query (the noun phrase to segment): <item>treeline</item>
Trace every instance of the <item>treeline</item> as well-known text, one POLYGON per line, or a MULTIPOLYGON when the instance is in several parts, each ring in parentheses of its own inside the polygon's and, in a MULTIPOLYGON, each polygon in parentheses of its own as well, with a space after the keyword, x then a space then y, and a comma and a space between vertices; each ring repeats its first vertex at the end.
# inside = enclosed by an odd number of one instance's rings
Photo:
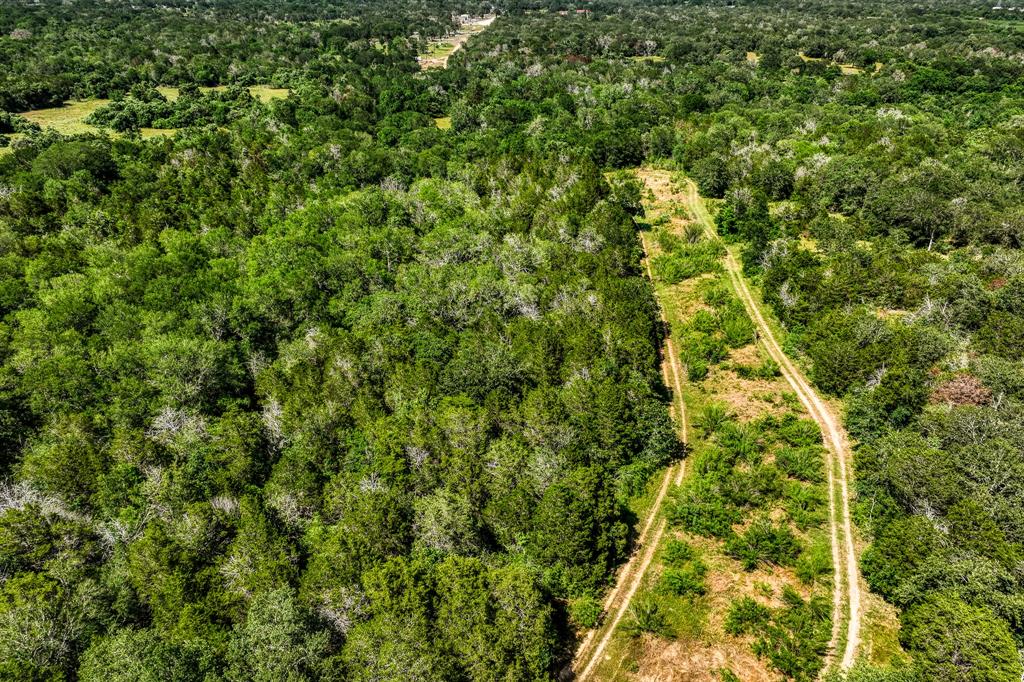
POLYGON ((203 92, 195 85, 181 87, 173 101, 154 88, 135 86, 127 96, 118 98, 94 112, 86 119, 87 123, 108 128, 114 131, 123 132, 148 127, 162 129, 176 129, 214 124, 223 125, 248 113, 256 105, 256 100, 247 89, 241 86, 232 86, 221 92, 215 91, 203 92))

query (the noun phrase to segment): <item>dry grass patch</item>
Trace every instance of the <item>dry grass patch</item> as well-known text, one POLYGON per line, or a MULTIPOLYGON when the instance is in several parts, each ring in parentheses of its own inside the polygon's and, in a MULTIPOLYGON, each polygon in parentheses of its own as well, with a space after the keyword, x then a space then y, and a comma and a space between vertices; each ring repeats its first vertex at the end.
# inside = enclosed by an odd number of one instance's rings
POLYGON ((25 118, 43 128, 50 128, 64 135, 72 135, 86 133, 98 133, 99 129, 84 122, 87 117, 101 107, 109 103, 109 99, 92 99, 80 101, 73 101, 59 107, 39 109, 20 114, 25 118))

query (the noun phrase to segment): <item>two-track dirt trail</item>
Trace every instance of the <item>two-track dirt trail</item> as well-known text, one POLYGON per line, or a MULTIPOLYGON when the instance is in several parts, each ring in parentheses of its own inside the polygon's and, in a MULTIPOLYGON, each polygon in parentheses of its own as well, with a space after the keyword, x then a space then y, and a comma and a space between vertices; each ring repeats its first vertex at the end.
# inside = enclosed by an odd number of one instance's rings
MULTIPOLYGON (((605 598, 604 609, 607 616, 601 627, 589 632, 578 649, 573 664, 577 680, 582 681, 591 678, 602 659, 616 629, 627 612, 634 596, 641 585, 666 529, 666 521, 660 513, 671 483, 679 485, 682 481, 685 469, 685 460, 676 465, 667 469, 664 475, 657 495, 649 510, 638 538, 634 553, 618 573, 615 586, 605 598)), ((671 336, 666 338, 665 353, 662 370, 667 384, 673 389, 673 409, 680 440, 685 444, 687 440, 687 415, 681 387, 681 367, 671 336)), ((641 232, 640 238, 644 250, 647 275, 653 281, 650 264, 650 255, 644 235, 641 232)), ((667 324, 664 310, 659 300, 659 311, 662 323, 667 324)))
MULTIPOLYGON (((755 324, 769 354, 779 365, 784 377, 796 393, 801 402, 821 428, 829 454, 829 472, 830 526, 834 570, 833 629, 829 649, 829 661, 834 664, 837 659, 839 642, 845 633, 845 645, 837 665, 847 671, 853 664, 860 640, 862 610, 858 563, 850 511, 849 469, 852 456, 847 437, 830 407, 823 401, 807 379, 783 351, 743 276, 741 265, 730 252, 726 254, 726 268, 733 286, 755 324), (846 621, 843 628, 844 610, 846 621)), ((680 198, 711 239, 717 239, 713 221, 694 183, 688 180, 686 190, 680 198)), ((667 181, 662 187, 672 187, 667 181)))
POLYGON ((456 52, 463 47, 472 36, 483 31, 495 21, 496 15, 491 14, 486 16, 474 19, 465 23, 459 31, 447 37, 432 41, 432 46, 448 46, 436 52, 418 57, 421 69, 442 68, 447 68, 449 58, 456 52))

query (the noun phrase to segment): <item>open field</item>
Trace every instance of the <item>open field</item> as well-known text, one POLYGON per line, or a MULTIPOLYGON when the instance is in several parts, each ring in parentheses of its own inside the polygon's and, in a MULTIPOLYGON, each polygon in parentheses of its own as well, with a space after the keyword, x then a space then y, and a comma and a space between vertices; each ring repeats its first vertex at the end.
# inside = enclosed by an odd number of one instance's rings
MULTIPOLYGON (((250 86, 247 88, 253 97, 265 103, 277 99, 282 99, 287 97, 290 91, 289 89, 262 85, 250 86)), ((160 86, 156 89, 170 101, 175 101, 179 95, 180 89, 172 86, 160 86)), ((214 91, 221 92, 227 90, 228 86, 216 86, 214 87, 201 87, 200 90, 204 92, 209 92, 214 91)))
MULTIPOLYGON (((832 64, 838 66, 844 75, 856 75, 863 74, 865 70, 852 64, 839 64, 835 62, 829 62, 832 64)), ((830 60, 823 58, 818 58, 807 56, 801 51, 798 56, 805 62, 825 62, 830 60)), ((878 73, 883 67, 882 63, 876 61, 873 73, 878 73)))
POLYGON ((44 128, 53 129, 62 134, 69 135, 93 132, 99 132, 99 128, 89 125, 84 122, 87 117, 101 107, 109 103, 109 99, 89 99, 91 100, 75 101, 69 102, 60 107, 40 109, 26 112, 20 115, 44 128))
MULTIPOLYGON (((110 99, 94 99, 68 102, 62 106, 28 111, 20 115, 46 129, 52 129, 64 135, 72 135, 86 133, 98 133, 102 129, 85 123, 85 119, 96 110, 108 104, 110 99)), ((256 99, 265 102, 288 97, 289 89, 266 86, 249 86, 249 91, 256 99)), ((175 131, 166 129, 146 128, 139 131, 144 139, 164 135, 173 135, 175 131)), ((171 101, 178 99, 179 87, 161 86, 156 89, 171 101)), ((205 92, 226 90, 228 86, 202 87, 205 92)))

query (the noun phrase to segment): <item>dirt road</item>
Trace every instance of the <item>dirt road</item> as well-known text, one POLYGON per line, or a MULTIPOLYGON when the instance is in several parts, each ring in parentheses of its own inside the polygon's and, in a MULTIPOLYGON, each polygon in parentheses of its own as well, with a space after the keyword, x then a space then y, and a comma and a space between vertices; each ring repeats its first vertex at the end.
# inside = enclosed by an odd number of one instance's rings
POLYGON ((420 56, 419 61, 421 69, 440 68, 446 68, 449 58, 457 51, 474 35, 481 32, 493 23, 496 18, 495 14, 472 20, 463 25, 459 31, 452 35, 436 41, 434 45, 440 48, 436 53, 432 50, 431 54, 420 56))
MULTIPOLYGON (((829 648, 830 659, 835 662, 839 643, 845 631, 845 646, 838 666, 847 671, 853 664, 860 640, 861 620, 861 597, 858 565, 851 518, 848 473, 852 456, 846 435, 829 406, 823 401, 802 373, 783 352, 743 276, 740 264, 730 253, 726 255, 726 267, 734 288, 757 327, 760 337, 773 360, 779 364, 784 377, 797 394, 801 402, 821 428, 827 448, 830 452, 829 473, 830 525, 834 569, 833 630, 829 648), (841 627, 845 608, 846 614, 846 628, 841 627)), ((685 203, 697 222, 701 224, 711 238, 717 238, 713 221, 694 183, 687 180, 685 203)))
MULTIPOLYGON (((617 627, 628 610, 633 598, 640 587, 666 529, 666 522, 660 513, 671 482, 680 485, 685 471, 685 460, 666 470, 658 494, 649 511, 637 542, 637 549, 620 571, 615 586, 604 601, 604 610, 608 616, 602 626, 588 633, 578 650, 573 665, 577 680, 581 682, 592 677, 617 627), (651 535, 651 528, 656 524, 656 529, 651 535)), ((681 370, 674 344, 669 336, 666 340, 666 353, 664 369, 667 384, 670 376, 673 390, 673 407, 681 441, 685 444, 687 440, 687 415, 681 387, 681 370)), ((644 251, 647 273, 652 282, 649 253, 645 237, 641 232, 640 237, 644 251)), ((659 310, 662 322, 667 324, 664 312, 659 303, 659 310)))

